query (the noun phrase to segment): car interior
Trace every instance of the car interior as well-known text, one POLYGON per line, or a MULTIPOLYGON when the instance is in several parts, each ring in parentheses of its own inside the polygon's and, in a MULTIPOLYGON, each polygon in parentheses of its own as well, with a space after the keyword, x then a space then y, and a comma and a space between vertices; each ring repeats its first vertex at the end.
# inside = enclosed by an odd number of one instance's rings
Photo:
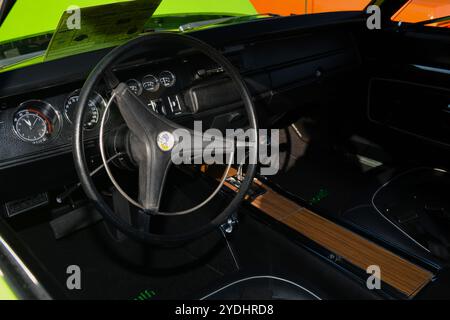
POLYGON ((444 299, 450 297, 450 102, 450 40, 448 29, 412 25, 392 24, 375 31, 367 28, 366 17, 359 12, 336 12, 310 15, 277 16, 195 30, 181 34, 154 32, 118 47, 87 52, 0 74, 0 232, 26 266, 23 277, 15 276, 16 286, 29 288, 24 295, 29 298, 158 300, 173 299, 237 300, 420 299, 444 299), (169 160, 144 138, 177 127, 190 128, 200 119, 204 129, 279 129, 279 171, 273 175, 261 175, 260 165, 232 166, 221 180, 227 166, 202 164, 161 166, 154 163, 169 160), (71 290, 67 285, 68 265, 81 267, 83 290, 71 290), (368 288, 369 267, 378 266, 381 271, 381 288, 368 288), (103 170, 105 159, 109 170, 103 170))

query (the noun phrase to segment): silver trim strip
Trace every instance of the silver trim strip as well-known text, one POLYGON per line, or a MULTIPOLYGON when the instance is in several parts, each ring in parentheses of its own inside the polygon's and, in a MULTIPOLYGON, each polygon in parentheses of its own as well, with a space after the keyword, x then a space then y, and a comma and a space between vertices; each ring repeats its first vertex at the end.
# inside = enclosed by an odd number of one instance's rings
POLYGON ((413 67, 423 70, 438 73, 450 75, 450 70, 446 69, 433 67, 421 65, 416 64, 412 64, 413 67))
POLYGON ((274 276, 267 275, 264 275, 260 276, 256 276, 244 278, 233 282, 209 294, 208 294, 199 300, 204 300, 209 297, 225 289, 238 283, 240 283, 248 280, 257 279, 264 279, 264 278, 277 280, 285 282, 297 287, 305 291, 314 297, 319 300, 323 300, 321 298, 309 290, 302 286, 296 283, 286 279, 274 276))
POLYGON ((444 173, 448 173, 446 170, 438 168, 420 167, 419 168, 415 168, 410 170, 408 170, 395 176, 385 183, 380 187, 376 190, 371 199, 371 202, 374 209, 388 222, 398 230, 404 235, 425 251, 429 253, 431 253, 431 251, 420 243, 406 232, 394 223, 381 212, 378 208, 375 203, 375 199, 379 192, 392 182, 403 176, 415 171, 428 169, 429 170, 433 170, 444 173))
MULTIPOLYGON (((16 292, 19 294, 18 299, 24 298, 28 299, 51 300, 52 298, 28 268, 25 264, 5 240, 0 235, 0 255, 4 256, 11 267, 13 273, 14 279, 21 283, 15 283, 15 285, 20 286, 19 291, 26 291, 27 295, 26 297, 21 297, 20 294, 22 292, 16 292), (31 297, 28 297, 28 294, 31 294, 31 297)), ((7 268, 3 268, 3 274, 8 273, 6 269, 7 268)))

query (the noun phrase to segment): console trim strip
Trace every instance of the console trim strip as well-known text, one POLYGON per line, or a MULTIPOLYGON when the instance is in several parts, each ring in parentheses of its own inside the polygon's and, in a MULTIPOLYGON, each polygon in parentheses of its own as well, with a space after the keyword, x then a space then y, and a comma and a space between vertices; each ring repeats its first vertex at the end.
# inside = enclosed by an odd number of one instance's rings
MULTIPOLYGON (((267 191, 252 201, 251 205, 273 218, 325 248, 365 272, 369 266, 376 265, 381 268, 381 280, 401 293, 409 299, 418 294, 426 285, 432 281, 434 274, 397 255, 377 244, 299 205, 276 192, 259 180, 255 179, 255 184, 265 189, 267 191)), ((236 192, 236 187, 227 183, 225 185, 236 192)))

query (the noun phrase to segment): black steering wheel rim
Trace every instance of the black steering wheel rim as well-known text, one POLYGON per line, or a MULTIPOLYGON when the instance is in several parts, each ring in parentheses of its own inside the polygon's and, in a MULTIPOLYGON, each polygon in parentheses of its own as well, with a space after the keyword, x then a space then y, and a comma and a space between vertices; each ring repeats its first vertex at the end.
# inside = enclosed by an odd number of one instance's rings
POLYGON ((136 240, 150 244, 175 243, 183 242, 197 238, 213 230, 225 222, 228 217, 236 211, 243 200, 252 182, 256 172, 256 164, 248 164, 244 179, 239 190, 227 207, 210 222, 195 229, 184 233, 167 235, 155 234, 140 230, 127 223, 114 213, 98 191, 90 175, 86 160, 83 140, 83 121, 90 94, 103 76, 105 71, 126 53, 137 48, 154 45, 162 41, 173 41, 198 50, 220 65, 235 84, 243 102, 247 113, 250 128, 257 130, 258 126, 255 108, 249 91, 238 70, 218 51, 202 41, 190 36, 172 33, 156 33, 134 39, 112 50, 100 61, 90 74, 84 84, 79 97, 79 107, 76 113, 74 124, 74 135, 73 152, 75 167, 82 187, 87 196, 95 205, 106 221, 128 236, 136 240))

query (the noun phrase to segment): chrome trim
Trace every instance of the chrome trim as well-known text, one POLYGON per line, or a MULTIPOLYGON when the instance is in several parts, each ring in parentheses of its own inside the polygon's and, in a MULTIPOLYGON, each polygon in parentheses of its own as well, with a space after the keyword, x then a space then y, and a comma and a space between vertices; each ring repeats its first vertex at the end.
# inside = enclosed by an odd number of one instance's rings
POLYGON ((25 264, 6 241, 3 237, 0 236, 0 256, 3 256, 5 259, 0 259, 0 263, 3 260, 7 261, 7 266, 2 266, 3 274, 9 276, 13 281, 7 283, 12 286, 14 292, 18 297, 20 299, 28 299, 49 300, 53 299, 25 264), (20 293, 25 290, 25 295, 20 293))
POLYGON ((432 252, 424 246, 410 235, 396 224, 394 223, 381 212, 375 203, 375 198, 380 192, 382 190, 392 182, 397 179, 410 173, 420 170, 425 170, 425 169, 437 171, 443 173, 448 173, 448 171, 438 168, 421 167, 408 170, 395 176, 389 180, 376 190, 371 199, 371 203, 373 207, 378 213, 382 217, 399 231, 413 242, 418 246, 430 254, 432 252))
POLYGON ((450 75, 450 70, 448 69, 432 67, 423 65, 413 64, 412 65, 412 66, 418 69, 419 69, 432 72, 444 74, 450 75))
POLYGON ((305 291, 314 297, 319 300, 323 300, 322 299, 311 291, 300 285, 292 281, 282 278, 274 276, 266 275, 261 275, 263 276, 258 276, 248 277, 235 281, 216 290, 211 293, 208 294, 200 299, 200 300, 204 300, 209 297, 229 287, 234 285, 248 280, 259 279, 272 279, 277 280, 288 283, 301 289, 305 291))

